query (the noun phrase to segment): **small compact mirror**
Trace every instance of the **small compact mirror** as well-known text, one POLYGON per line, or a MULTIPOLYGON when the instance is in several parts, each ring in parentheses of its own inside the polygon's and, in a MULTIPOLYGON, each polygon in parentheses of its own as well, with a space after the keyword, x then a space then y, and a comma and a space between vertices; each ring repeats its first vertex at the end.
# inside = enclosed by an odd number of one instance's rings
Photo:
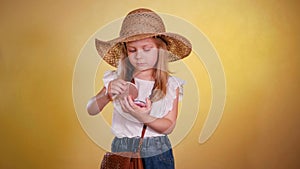
POLYGON ((121 94, 116 97, 116 99, 124 98, 125 97, 129 95, 131 96, 131 97, 134 101, 134 103, 140 107, 145 107, 146 105, 147 104, 143 101, 137 100, 138 94, 138 90, 137 86, 133 83, 131 82, 127 82, 127 87, 124 93, 121 94))
POLYGON ((138 89, 136 85, 130 82, 127 82, 128 87, 127 88, 128 95, 130 95, 131 96, 133 100, 137 98, 138 96, 138 89))
POLYGON ((126 86, 126 90, 124 91, 125 92, 119 95, 117 95, 115 99, 118 99, 126 97, 129 95, 131 96, 133 100, 137 98, 138 96, 138 90, 137 86, 133 83, 129 82, 127 82, 126 86))

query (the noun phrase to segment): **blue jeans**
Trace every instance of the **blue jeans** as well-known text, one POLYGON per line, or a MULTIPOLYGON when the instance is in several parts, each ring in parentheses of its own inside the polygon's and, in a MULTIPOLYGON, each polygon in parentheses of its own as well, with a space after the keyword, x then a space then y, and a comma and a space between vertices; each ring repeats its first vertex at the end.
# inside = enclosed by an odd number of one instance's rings
POLYGON ((143 164, 145 169, 174 169, 174 159, 172 151, 172 149, 169 149, 169 150, 161 154, 150 157, 143 158, 143 164))
MULTIPOLYGON (((147 137, 143 139, 143 142, 140 154, 143 159, 144 168, 147 169, 174 169, 174 159, 171 144, 167 136, 161 136, 157 137, 147 137)), ((129 151, 136 152, 138 147, 140 137, 128 138, 127 137, 119 138, 115 137, 112 143, 112 152, 120 152, 129 151)))

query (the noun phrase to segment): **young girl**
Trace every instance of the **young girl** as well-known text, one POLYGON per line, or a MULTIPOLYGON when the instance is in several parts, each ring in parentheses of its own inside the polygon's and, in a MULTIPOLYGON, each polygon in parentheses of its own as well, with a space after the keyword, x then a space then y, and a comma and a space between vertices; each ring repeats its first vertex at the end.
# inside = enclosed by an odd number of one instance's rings
POLYGON ((104 108, 106 104, 112 101, 114 106, 112 125, 112 131, 115 137, 112 143, 112 152, 137 151, 140 136, 144 123, 147 127, 140 152, 143 159, 143 164, 145 169, 174 169, 174 160, 172 151, 172 147, 167 135, 171 133, 175 126, 178 110, 178 102, 182 92, 183 81, 168 74, 168 61, 173 61, 181 59, 189 55, 191 51, 191 44, 187 39, 180 35, 166 32, 164 24, 161 18, 154 12, 148 9, 136 9, 128 14, 123 21, 120 33, 120 37, 107 42, 101 41, 96 39, 96 47, 100 56, 108 63, 118 69, 115 71, 109 71, 105 73, 103 80, 105 85, 100 92, 89 101, 87 108, 89 114, 94 115, 100 112, 104 108), (135 99, 130 95, 123 96, 128 86, 128 81, 135 83, 138 89, 138 95, 135 99), (136 104, 137 101, 145 105, 136 104))

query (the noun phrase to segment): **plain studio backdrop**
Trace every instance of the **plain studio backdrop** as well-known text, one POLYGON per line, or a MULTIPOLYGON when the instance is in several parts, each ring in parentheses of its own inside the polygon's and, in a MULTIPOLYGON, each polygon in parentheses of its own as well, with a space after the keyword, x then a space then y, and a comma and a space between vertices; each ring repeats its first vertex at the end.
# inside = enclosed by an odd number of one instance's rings
MULTIPOLYGON (((1 97, 0 120, 0 168, 7 169, 64 169, 99 168, 100 161, 105 151, 94 142, 81 127, 74 106, 72 92, 73 73, 78 56, 86 41, 100 28, 114 20, 124 16, 133 9, 143 7, 182 18, 196 27, 204 33, 214 46, 218 53, 226 76, 226 102, 223 117, 217 129, 209 140, 202 144, 198 142, 200 132, 209 110, 211 95, 208 73, 202 63, 194 60, 195 52, 183 62, 197 79, 200 102, 198 114, 190 131, 174 148, 176 167, 180 169, 191 168, 224 169, 300 169, 299 160, 300 150, 299 115, 299 53, 299 2, 290 0, 286 1, 272 0, 255 1, 247 0, 243 1, 233 0, 226 1, 192 0, 181 1, 177 0, 103 1, 98 0, 80 1, 52 1, 48 0, 36 1, 0 1, 0 91, 1 97)), ((100 89, 101 74, 96 79, 95 89, 100 89)), ((109 106, 103 116, 109 120, 109 106)), ((184 116, 185 112, 181 111, 179 116, 184 116)), ((184 101, 190 98, 187 93, 184 101)))

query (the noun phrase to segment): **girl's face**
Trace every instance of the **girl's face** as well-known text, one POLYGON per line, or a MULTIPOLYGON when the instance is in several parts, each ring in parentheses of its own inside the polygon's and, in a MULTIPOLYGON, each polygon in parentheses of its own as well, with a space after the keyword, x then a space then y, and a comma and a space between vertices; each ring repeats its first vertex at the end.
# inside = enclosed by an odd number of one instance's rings
POLYGON ((130 62, 134 67, 136 69, 140 71, 142 71, 154 68, 158 58, 158 48, 155 42, 155 39, 153 38, 148 38, 144 39, 126 43, 128 57, 130 62))

